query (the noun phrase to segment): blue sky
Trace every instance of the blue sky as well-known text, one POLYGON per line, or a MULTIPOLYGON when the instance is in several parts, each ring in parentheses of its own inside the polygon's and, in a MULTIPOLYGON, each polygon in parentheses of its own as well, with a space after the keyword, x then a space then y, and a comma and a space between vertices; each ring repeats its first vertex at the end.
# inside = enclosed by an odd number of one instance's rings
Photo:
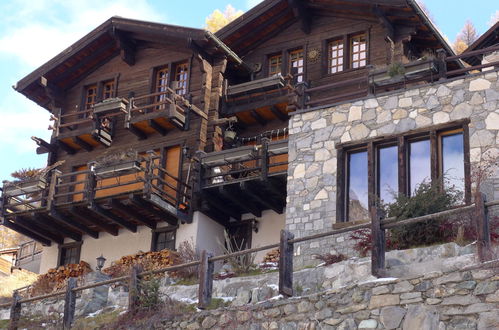
MULTIPOLYGON (((41 167, 45 165, 46 155, 36 156, 35 151, 35 143, 29 138, 34 135, 48 140, 50 136, 48 112, 14 91, 12 87, 16 82, 113 15, 202 28, 206 17, 217 8, 223 10, 229 3, 238 10, 245 11, 260 2, 259 0, 186 0, 182 1, 172 0, 70 0, 2 0, 0 6, 0 82, 0 180, 9 179, 10 172, 23 167, 41 167)), ((452 41, 467 19, 471 19, 480 34, 487 30, 487 24, 492 14, 499 10, 499 2, 495 0, 480 0, 479 3, 461 0, 450 1, 436 0, 426 0, 425 2, 441 31, 452 41)))

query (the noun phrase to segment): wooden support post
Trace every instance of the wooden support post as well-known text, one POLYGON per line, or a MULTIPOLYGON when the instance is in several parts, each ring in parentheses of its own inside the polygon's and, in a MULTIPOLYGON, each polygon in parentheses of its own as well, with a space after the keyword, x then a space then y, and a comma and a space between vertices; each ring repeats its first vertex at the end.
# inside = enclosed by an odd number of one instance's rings
POLYGON ((438 69, 439 79, 446 79, 447 77, 447 70, 446 55, 446 51, 443 49, 438 49, 437 51, 438 65, 438 69))
POLYGON ((290 232, 285 230, 281 230, 280 237, 280 247, 279 270, 279 293, 286 297, 290 297, 293 296, 293 264, 294 244, 287 241, 293 239, 295 235, 290 232))
POLYGON ((94 173, 95 172, 90 171, 87 175, 87 180, 85 188, 85 196, 89 204, 92 204, 95 196, 96 181, 96 177, 94 173))
POLYGON ((17 291, 14 291, 12 304, 11 306, 10 313, 10 317, 9 330, 17 330, 18 326, 18 323, 21 316, 21 308, 20 297, 17 291))
POLYGON ((63 329, 71 329, 71 326, 74 320, 76 303, 76 292, 72 289, 76 288, 77 282, 77 277, 71 277, 68 281, 66 290, 65 299, 64 311, 63 322, 63 329))
POLYGON ((153 154, 154 152, 150 153, 146 160, 145 164, 145 168, 144 179, 145 179, 143 191, 143 195, 146 200, 149 200, 151 195, 152 187, 152 183, 153 171, 152 167, 153 165, 153 161, 152 157, 154 156, 153 154))
POLYGON ((371 215, 371 228, 372 240, 371 263, 371 271, 373 276, 380 277, 382 276, 382 273, 385 267, 385 230, 381 228, 380 221, 382 217, 381 211, 378 207, 374 206, 370 209, 371 215))
POLYGON ((198 309, 205 309, 210 305, 212 297, 213 277, 214 267, 214 263, 208 260, 214 256, 205 250, 201 251, 201 261, 199 269, 199 278, 198 305, 198 309))
POLYGON ((54 204, 54 197, 57 192, 57 186, 59 179, 60 174, 61 176, 61 171, 60 171, 56 169, 51 172, 50 186, 49 187, 47 199, 47 208, 49 211, 52 207, 53 202, 54 204))
POLYGON ((490 234, 489 225, 488 213, 484 203, 486 202, 486 195, 478 191, 475 195, 475 213, 477 236, 477 251, 480 262, 483 262, 492 260, 492 255, 490 234))
POLYGON ((265 181, 266 180, 267 180, 269 169, 269 162, 268 145, 270 141, 268 138, 263 138, 261 142, 262 143, 261 156, 261 179, 265 181))
POLYGON ((134 312, 136 311, 139 304, 140 282, 139 284, 140 280, 138 274, 142 271, 141 267, 137 265, 136 265, 134 266, 133 266, 131 271, 129 283, 129 298, 128 311, 130 312, 134 312))

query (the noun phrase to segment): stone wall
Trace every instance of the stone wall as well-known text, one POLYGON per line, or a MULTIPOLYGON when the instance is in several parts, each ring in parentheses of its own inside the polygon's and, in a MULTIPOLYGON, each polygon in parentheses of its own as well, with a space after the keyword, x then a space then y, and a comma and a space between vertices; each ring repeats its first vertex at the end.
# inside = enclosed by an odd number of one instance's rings
MULTIPOLYGON (((294 233, 296 237, 300 237, 330 230, 336 222, 337 158, 336 143, 353 142, 384 135, 400 133, 466 118, 470 119, 469 129, 470 143, 470 159, 473 165, 480 161, 486 152, 495 155, 499 154, 499 91, 498 72, 494 71, 395 92, 384 95, 312 110, 307 110, 295 113, 290 121, 288 185, 288 200, 286 212, 286 228, 294 233)), ((298 257, 296 264, 299 267, 312 262, 310 256, 315 253, 323 253, 331 251, 351 256, 356 254, 352 247, 354 242, 345 235, 318 241, 312 241, 298 245, 295 251, 298 257)), ((483 188, 489 199, 499 199, 499 174, 497 173, 483 188)))
POLYGON ((476 270, 443 274, 438 272, 430 273, 424 276, 402 280, 393 278, 375 280, 293 299, 269 300, 257 305, 200 312, 171 321, 164 321, 156 328, 167 329, 290 329, 377 329, 430 330, 470 329, 487 330, 499 328, 499 275, 494 270, 476 270))

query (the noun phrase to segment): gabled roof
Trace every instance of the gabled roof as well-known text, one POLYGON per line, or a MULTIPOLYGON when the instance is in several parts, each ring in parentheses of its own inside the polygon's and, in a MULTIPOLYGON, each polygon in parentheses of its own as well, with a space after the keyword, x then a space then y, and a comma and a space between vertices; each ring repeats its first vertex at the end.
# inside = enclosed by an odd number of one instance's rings
POLYGON ((305 32, 313 22, 311 17, 323 15, 370 18, 380 21, 388 29, 395 29, 395 33, 403 28, 410 33, 413 41, 421 47, 435 49, 444 48, 449 55, 454 55, 452 48, 445 40, 441 34, 414 0, 265 0, 220 30, 216 34, 224 43, 241 56, 265 41, 271 38, 290 25, 301 20, 302 28, 305 32))
POLYGON ((179 49, 198 49, 209 55, 220 55, 227 56, 238 65, 243 62, 212 34, 205 30, 157 23, 129 19, 118 17, 112 17, 59 54, 22 79, 14 86, 16 90, 46 109, 50 110, 49 104, 51 100, 48 94, 56 94, 71 87, 110 59, 120 54, 125 62, 133 65, 134 59, 134 50, 136 43, 142 41, 169 44, 179 49))
MULTIPOLYGON (((476 50, 487 48, 499 44, 499 21, 488 30, 482 35, 471 45, 462 53, 470 52, 476 50)), ((480 64, 482 59, 483 55, 477 55, 479 56, 474 56, 466 59, 466 63, 467 62, 472 65, 476 65, 480 64)))

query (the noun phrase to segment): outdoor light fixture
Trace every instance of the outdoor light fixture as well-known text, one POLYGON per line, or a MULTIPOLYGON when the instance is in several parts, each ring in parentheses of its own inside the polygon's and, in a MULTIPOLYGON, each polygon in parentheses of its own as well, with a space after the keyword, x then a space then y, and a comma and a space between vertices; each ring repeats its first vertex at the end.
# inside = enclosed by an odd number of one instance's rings
POLYGON ((96 258, 97 262, 97 265, 96 270, 100 272, 102 269, 106 260, 106 259, 101 253, 101 256, 96 258))

